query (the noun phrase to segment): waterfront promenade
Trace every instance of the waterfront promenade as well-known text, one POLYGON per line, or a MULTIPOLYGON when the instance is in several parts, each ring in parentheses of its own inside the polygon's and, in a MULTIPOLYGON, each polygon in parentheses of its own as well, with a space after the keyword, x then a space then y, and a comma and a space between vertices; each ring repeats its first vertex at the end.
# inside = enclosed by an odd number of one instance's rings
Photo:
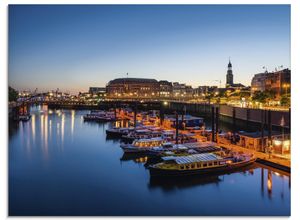
POLYGON ((283 168, 285 171, 290 169, 291 167, 291 162, 289 157, 283 157, 280 155, 272 154, 270 155, 266 153, 256 151, 242 147, 232 144, 224 144, 218 143, 219 146, 226 148, 230 150, 247 153, 251 153, 253 154, 263 163, 270 164, 268 165, 275 163, 273 164, 281 165, 277 167, 273 165, 273 167, 281 169, 283 168), (284 166, 285 167, 280 167, 280 166, 284 166))

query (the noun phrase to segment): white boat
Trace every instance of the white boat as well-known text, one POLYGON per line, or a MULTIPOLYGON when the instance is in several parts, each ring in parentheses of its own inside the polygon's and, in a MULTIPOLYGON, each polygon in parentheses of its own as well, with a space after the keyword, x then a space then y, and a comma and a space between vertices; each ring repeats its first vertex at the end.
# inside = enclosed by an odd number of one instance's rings
POLYGON ((159 138, 151 138, 147 139, 140 139, 134 140, 132 144, 127 144, 123 143, 119 146, 123 149, 124 152, 129 153, 144 153, 153 148, 154 147, 160 147, 166 144, 168 144, 165 139, 159 138))

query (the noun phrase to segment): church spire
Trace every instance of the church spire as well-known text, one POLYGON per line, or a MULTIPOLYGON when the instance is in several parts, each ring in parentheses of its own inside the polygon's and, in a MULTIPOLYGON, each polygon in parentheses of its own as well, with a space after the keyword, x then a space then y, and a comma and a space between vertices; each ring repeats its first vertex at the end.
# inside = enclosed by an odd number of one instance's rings
POLYGON ((226 82, 226 87, 229 87, 233 85, 233 79, 232 66, 231 61, 229 56, 228 71, 227 69, 226 82))

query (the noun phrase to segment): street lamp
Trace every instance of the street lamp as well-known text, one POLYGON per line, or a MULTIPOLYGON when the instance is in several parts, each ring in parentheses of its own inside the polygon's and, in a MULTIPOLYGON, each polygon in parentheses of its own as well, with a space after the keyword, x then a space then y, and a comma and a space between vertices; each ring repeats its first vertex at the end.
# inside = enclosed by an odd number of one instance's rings
POLYGON ((283 86, 284 89, 285 87, 285 93, 287 96, 287 89, 291 86, 287 83, 284 83, 283 86))

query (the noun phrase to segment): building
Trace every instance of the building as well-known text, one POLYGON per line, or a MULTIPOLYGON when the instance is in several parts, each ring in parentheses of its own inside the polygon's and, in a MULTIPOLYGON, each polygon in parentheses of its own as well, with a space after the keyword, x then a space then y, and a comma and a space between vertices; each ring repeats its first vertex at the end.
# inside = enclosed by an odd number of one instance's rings
POLYGON ((266 89, 265 83, 267 78, 269 74, 267 71, 263 73, 261 73, 255 74, 253 78, 252 77, 251 86, 251 92, 252 94, 256 92, 257 91, 265 91, 266 89))
POLYGON ((245 87, 244 85, 240 83, 236 83, 236 84, 234 83, 233 74, 231 61, 229 60, 227 73, 226 76, 226 88, 241 89, 245 87))
POLYGON ((270 73, 265 81, 265 87, 266 91, 270 91, 274 92, 276 97, 280 97, 281 95, 286 93, 290 93, 290 83, 291 71, 288 69, 284 69, 282 70, 270 73))
POLYGON ((230 61, 229 59, 229 61, 228 68, 226 78, 226 87, 229 87, 233 85, 233 76, 232 69, 232 65, 230 61))
POLYGON ((252 94, 258 91, 265 92, 265 91, 269 91, 274 92, 275 96, 278 97, 282 95, 283 94, 290 93, 291 77, 291 71, 288 69, 283 69, 283 70, 272 72, 267 72, 263 73, 255 74, 251 82, 251 92, 252 94))
POLYGON ((182 98, 193 97, 193 93, 194 93, 192 86, 176 82, 174 82, 173 85, 173 97, 176 98, 182 98))
POLYGON ((277 154, 286 155, 290 154, 290 134, 284 134, 280 132, 276 131, 272 131, 271 135, 271 139, 269 143, 269 136, 268 131, 264 130, 263 135, 261 131, 253 132, 247 132, 241 131, 235 135, 231 132, 219 134, 217 140, 218 144, 224 144, 226 145, 231 144, 235 144, 241 147, 259 152, 263 152, 267 153, 270 149, 272 153, 277 154), (271 149, 268 147, 271 142, 271 149))
POLYGON ((102 94, 106 93, 106 88, 104 87, 89 87, 89 93, 93 95, 98 94, 102 94))
POLYGON ((172 83, 166 80, 162 80, 160 81, 159 82, 159 96, 162 97, 169 98, 167 97, 172 97, 173 90, 173 86, 172 83))
POLYGON ((144 98, 159 97, 160 87, 160 85, 158 81, 154 79, 140 78, 119 78, 112 80, 110 80, 106 87, 107 96, 110 97, 116 97, 137 98, 135 97, 144 98))
POLYGON ((194 96, 201 98, 203 98, 209 94, 214 94, 214 93, 219 91, 219 89, 221 89, 216 86, 199 86, 198 88, 194 88, 193 91, 194 96))
MULTIPOLYGON (((245 148, 255 150, 255 151, 266 152, 266 151, 268 144, 268 132, 264 130, 263 139, 262 137, 262 133, 260 132, 240 132, 239 135, 240 139, 238 143, 236 144, 238 145, 245 148)), ((283 135, 282 133, 274 131, 272 131, 271 140, 273 153, 278 154, 290 154, 290 135, 288 134, 283 135)))

